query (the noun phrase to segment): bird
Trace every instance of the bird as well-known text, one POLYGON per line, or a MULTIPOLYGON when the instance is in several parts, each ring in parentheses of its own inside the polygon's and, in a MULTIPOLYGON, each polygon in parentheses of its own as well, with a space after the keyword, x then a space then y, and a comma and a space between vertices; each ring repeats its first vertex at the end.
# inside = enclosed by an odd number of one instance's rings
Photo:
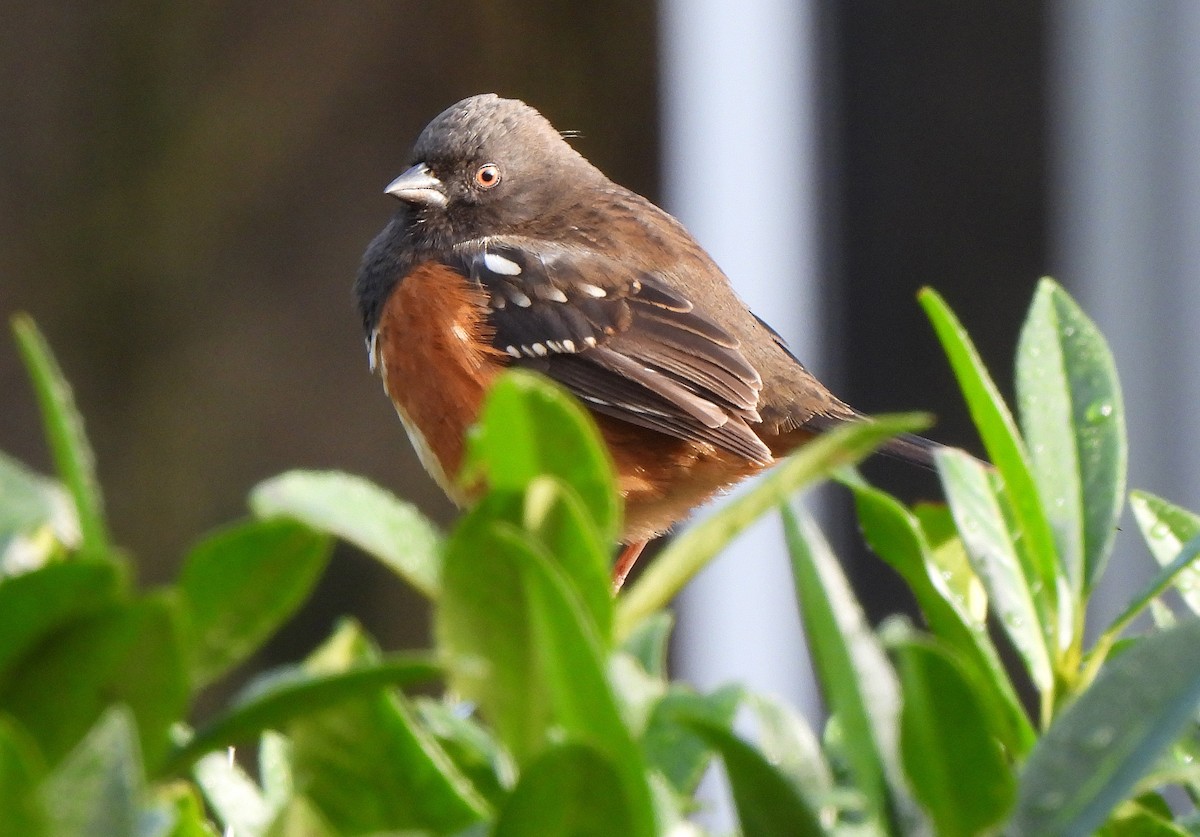
MULTIPOLYGON (((457 505, 468 505, 481 488, 456 481, 469 429, 477 419, 491 382, 509 366, 533 370, 564 386, 591 414, 613 462, 625 513, 613 583, 618 589, 644 546, 718 494, 770 466, 814 436, 846 422, 868 420, 813 377, 775 330, 743 304, 726 275, 678 220, 642 196, 615 183, 572 147, 541 113, 523 102, 489 93, 464 98, 438 115, 419 133, 407 168, 385 188, 400 206, 367 248, 353 288, 366 337, 369 365, 379 376, 425 468, 457 505)), ((912 435, 893 438, 880 451, 931 468, 936 442, 912 435)))

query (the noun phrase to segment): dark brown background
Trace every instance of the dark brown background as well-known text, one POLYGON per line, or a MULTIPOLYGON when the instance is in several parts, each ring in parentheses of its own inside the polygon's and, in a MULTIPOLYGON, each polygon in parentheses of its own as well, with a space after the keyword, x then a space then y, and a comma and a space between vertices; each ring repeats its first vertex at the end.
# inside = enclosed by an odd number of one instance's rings
MULTIPOLYGON (((0 314, 31 311, 59 354, 87 418, 115 531, 148 585, 173 578, 186 545, 204 530, 243 514, 245 494, 257 481, 292 467, 340 468, 374 478, 446 524, 453 512, 421 470, 367 365, 349 291, 361 251, 392 210, 381 189, 403 166, 409 145, 426 120, 463 95, 490 90, 528 100, 561 128, 580 131, 575 145, 615 179, 655 199, 658 189, 656 22, 652 5, 641 0, 590 3, 516 2, 197 3, 46 0, 0 10, 0 314)), ((1020 316, 1046 261, 1042 4, 1019 4, 991 13, 943 2, 823 2, 825 259, 834 293, 835 389, 866 411, 925 408, 943 415, 938 438, 973 445, 960 400, 913 295, 925 283, 942 290, 969 326, 1001 383, 1007 380, 1020 316)), ((321 593, 274 647, 273 654, 295 657, 326 633, 334 616, 351 611, 365 618, 389 648, 424 643, 427 625, 419 601, 367 560, 343 548, 322 584, 321 593)), ((48 471, 35 405, 9 339, 0 341, 0 448, 48 471)), ((897 606, 876 563, 859 560, 862 590, 876 616, 897 606)), ((788 173, 759 171, 762 182, 788 173)))

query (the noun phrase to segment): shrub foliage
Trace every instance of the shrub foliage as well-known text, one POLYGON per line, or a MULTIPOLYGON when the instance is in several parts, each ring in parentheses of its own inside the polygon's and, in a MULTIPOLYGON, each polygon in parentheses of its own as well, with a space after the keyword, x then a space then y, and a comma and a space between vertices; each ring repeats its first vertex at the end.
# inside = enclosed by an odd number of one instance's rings
POLYGON ((1160 572, 1109 626, 1088 626, 1088 599, 1105 569, 1125 502, 1126 444, 1122 403, 1112 358, 1098 330, 1060 287, 1045 279, 1037 290, 1017 348, 1015 415, 1002 398, 962 327, 936 293, 921 297, 957 377, 991 465, 953 449, 936 456, 946 504, 909 506, 865 482, 852 467, 890 435, 921 428, 923 416, 891 416, 842 428, 815 440, 722 510, 678 536, 627 591, 611 596, 608 569, 621 515, 609 462, 586 413, 564 393, 532 375, 513 372, 496 384, 471 444, 468 468, 491 489, 445 536, 407 504, 367 481, 341 473, 294 471, 268 480, 251 491, 248 517, 202 537, 184 558, 177 582, 162 589, 139 590, 107 524, 93 459, 69 388, 32 321, 18 316, 13 328, 43 414, 58 477, 50 479, 0 455, 0 834, 165 837, 372 834, 491 835, 696 835, 694 791, 711 762, 721 762, 744 835, 1160 835, 1197 834, 1200 737, 1199 516, 1145 492, 1132 492, 1129 505, 1160 572), (780 509, 804 624, 830 718, 819 728, 777 701, 733 684, 706 695, 668 676, 665 660, 672 620, 666 608, 679 589, 750 521, 780 509), (349 619, 301 662, 261 674, 201 727, 187 723, 195 697, 253 654, 303 603, 327 565, 333 538, 349 540, 433 602, 436 643, 430 651, 386 651, 349 619), (896 617, 872 630, 826 541, 794 498, 803 487, 832 476, 852 494, 866 542, 909 585, 921 613, 920 625, 896 617), (1154 628, 1130 630, 1145 610, 1154 628))

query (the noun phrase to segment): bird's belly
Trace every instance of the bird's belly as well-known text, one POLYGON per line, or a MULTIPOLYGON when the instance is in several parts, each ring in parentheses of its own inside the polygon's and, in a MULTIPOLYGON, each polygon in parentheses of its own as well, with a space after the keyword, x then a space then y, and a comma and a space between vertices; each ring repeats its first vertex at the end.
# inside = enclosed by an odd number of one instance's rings
POLYGON ((696 508, 743 479, 766 468, 767 464, 754 462, 710 444, 690 441, 648 431, 605 415, 596 415, 598 426, 613 457, 619 477, 618 486, 626 505, 622 542, 629 543, 657 537, 685 518, 696 508))
POLYGON ((453 478, 447 474, 438 458, 417 423, 409 417, 399 403, 394 401, 397 413, 421 464, 451 501, 461 508, 468 500, 467 492, 461 489, 453 478))

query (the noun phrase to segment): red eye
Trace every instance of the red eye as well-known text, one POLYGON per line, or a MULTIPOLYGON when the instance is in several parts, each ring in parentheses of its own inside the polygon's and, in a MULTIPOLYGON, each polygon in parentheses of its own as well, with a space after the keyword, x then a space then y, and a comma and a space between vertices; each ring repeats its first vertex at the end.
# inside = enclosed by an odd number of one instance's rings
POLYGON ((488 163, 480 167, 477 171, 474 178, 477 185, 483 189, 490 189, 496 186, 501 180, 501 172, 499 166, 493 163, 488 163))

